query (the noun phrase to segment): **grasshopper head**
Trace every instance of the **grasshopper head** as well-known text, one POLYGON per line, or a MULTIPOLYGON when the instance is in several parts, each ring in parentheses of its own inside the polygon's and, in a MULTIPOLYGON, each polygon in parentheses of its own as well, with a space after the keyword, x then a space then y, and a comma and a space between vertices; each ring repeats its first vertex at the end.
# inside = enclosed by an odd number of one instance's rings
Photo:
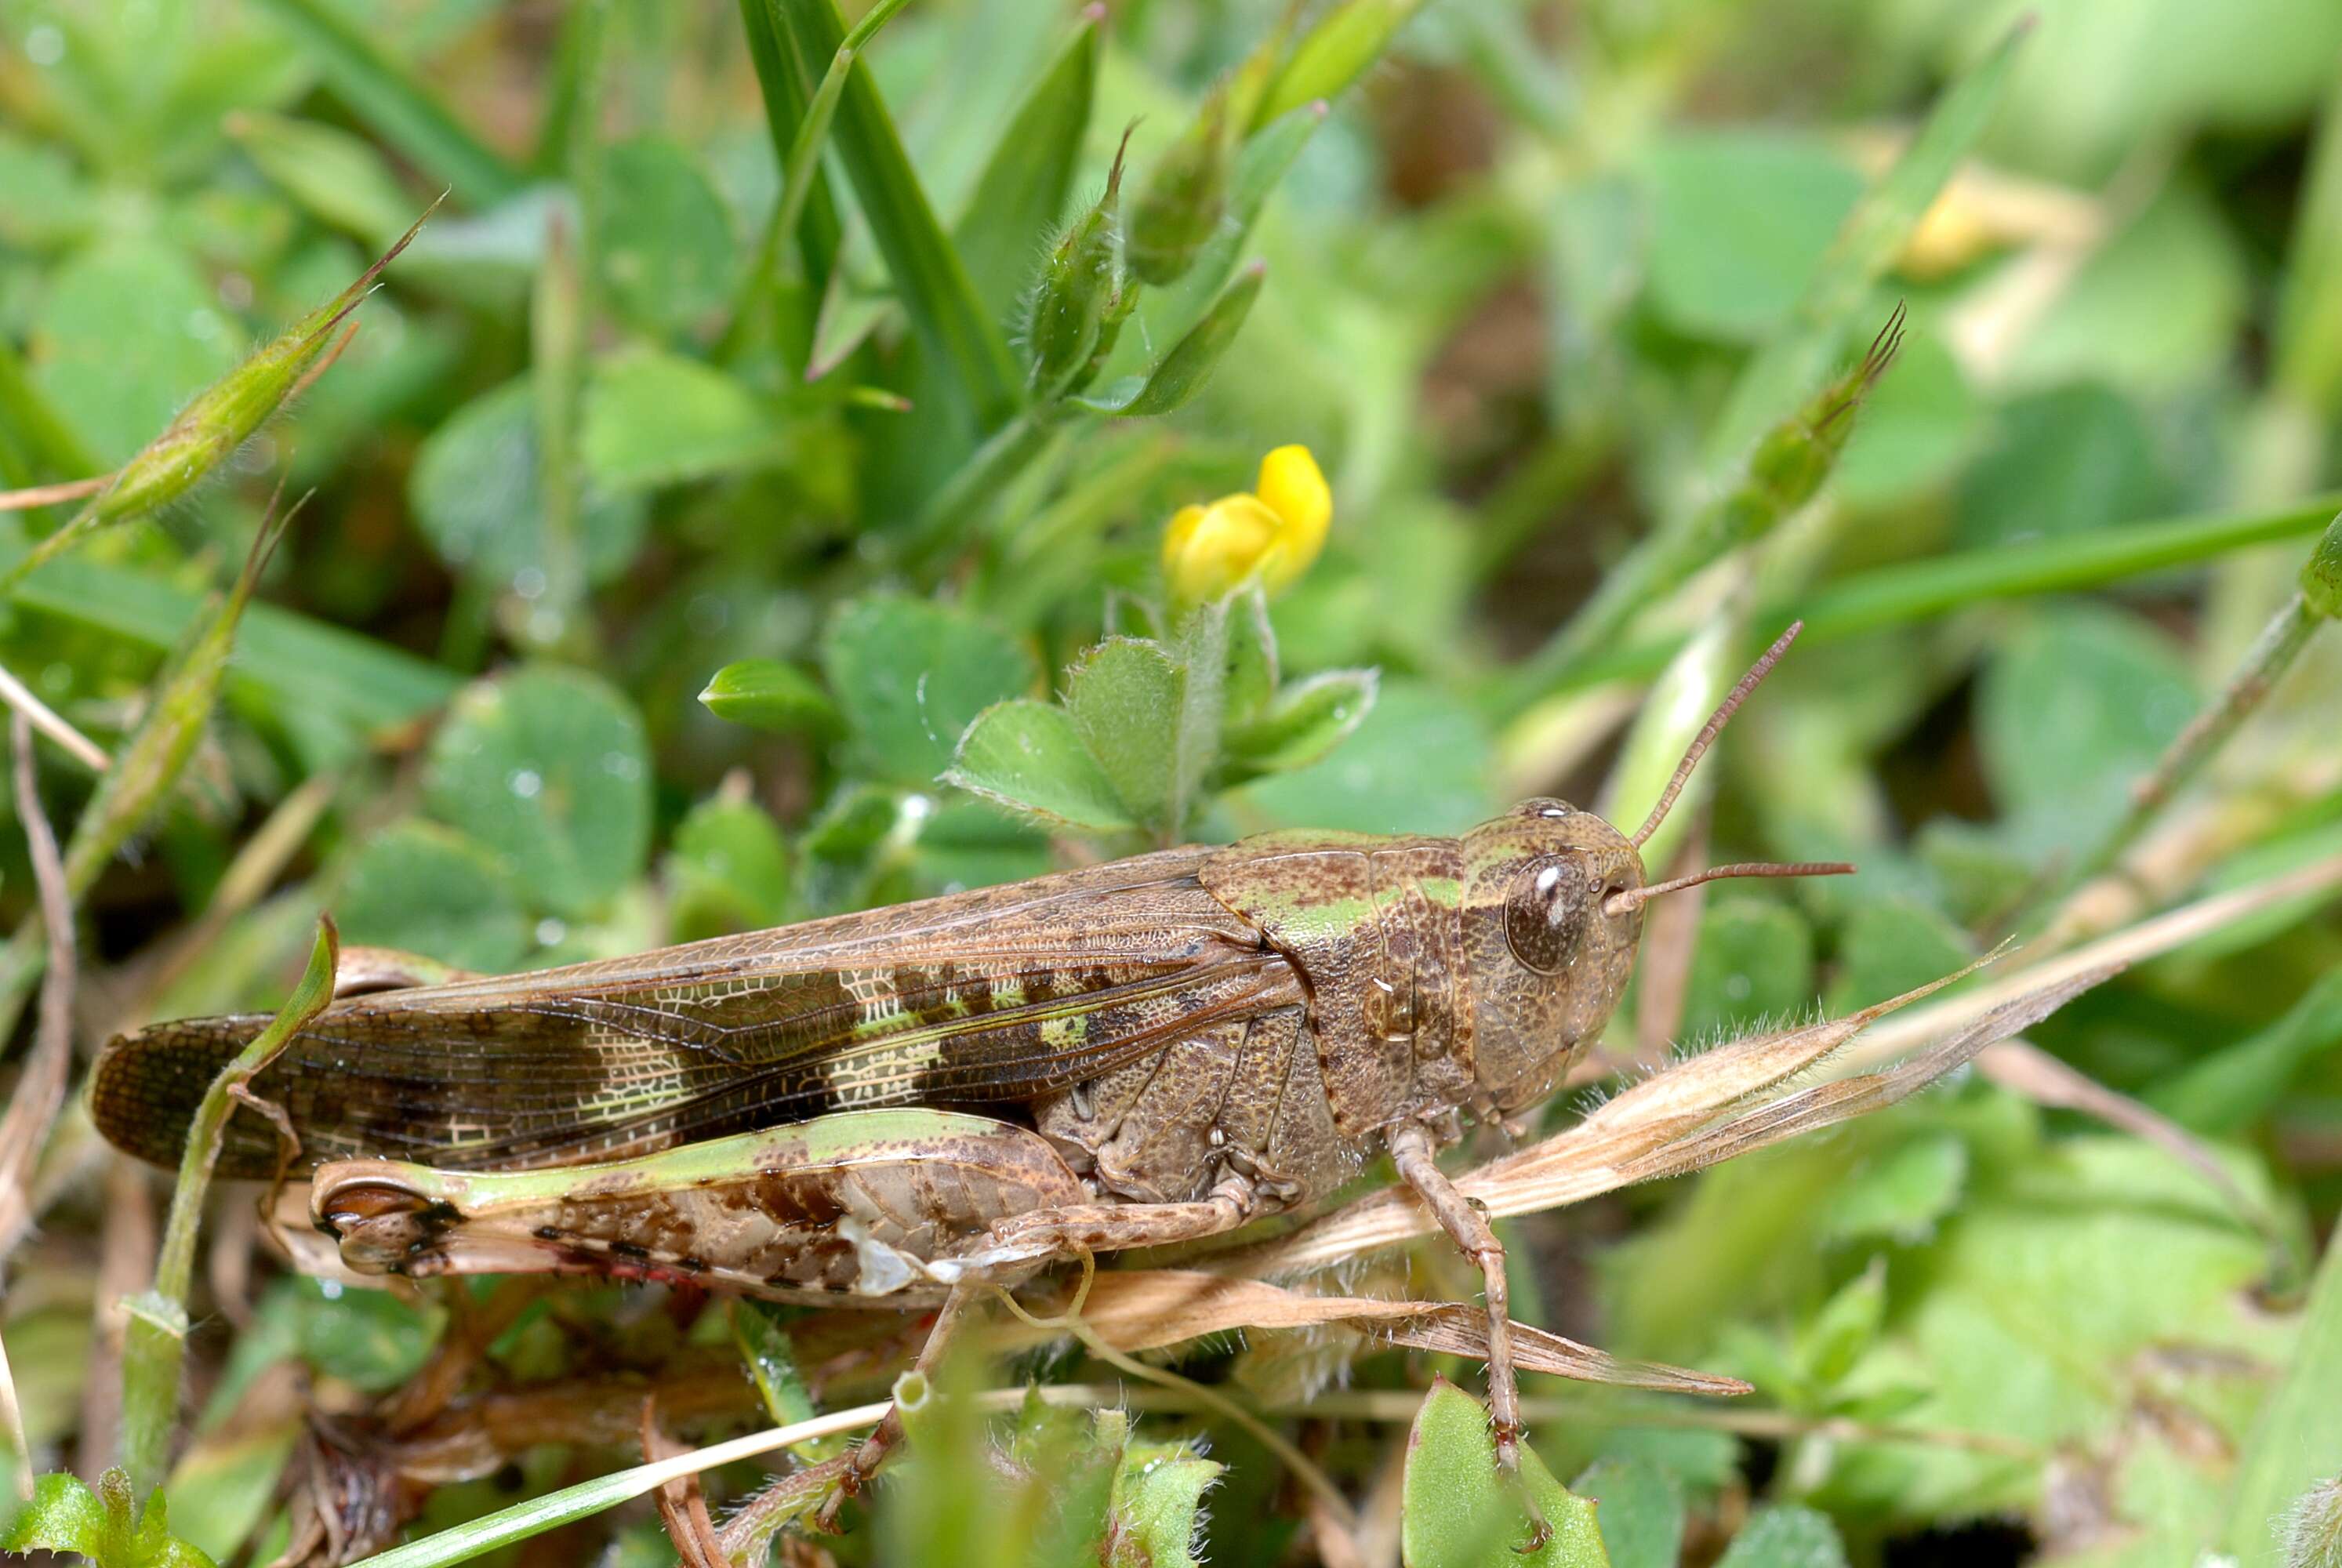
POLYGON ((1461 909, 1466 979, 1472 1001, 1474 1070, 1478 1087, 1499 1114, 1509 1116, 1545 1100, 1587 1041, 1598 1034, 1625 989, 1640 934, 1644 868, 1635 844, 1601 817, 1556 800, 1533 798, 1473 830, 1463 839, 1461 909))

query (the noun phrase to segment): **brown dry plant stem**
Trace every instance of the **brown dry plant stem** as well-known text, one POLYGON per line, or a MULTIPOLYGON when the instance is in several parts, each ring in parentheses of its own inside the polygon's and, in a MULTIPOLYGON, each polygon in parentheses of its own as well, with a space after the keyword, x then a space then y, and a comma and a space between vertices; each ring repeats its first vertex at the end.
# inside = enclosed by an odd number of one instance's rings
POLYGON ((34 1169, 64 1100, 71 1063, 72 1020, 76 974, 74 919, 59 846, 38 799, 30 720, 19 710, 11 724, 15 810, 25 834, 46 942, 46 965, 34 1040, 0 1121, 0 1270, 33 1220, 32 1181, 34 1169))

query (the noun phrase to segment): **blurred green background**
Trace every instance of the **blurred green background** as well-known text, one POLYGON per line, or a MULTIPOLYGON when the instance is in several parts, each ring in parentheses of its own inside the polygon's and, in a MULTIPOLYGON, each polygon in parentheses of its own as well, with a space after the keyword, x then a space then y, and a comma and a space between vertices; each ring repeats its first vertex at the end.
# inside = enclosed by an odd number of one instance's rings
MULTIPOLYGON (((73 482, 130 464, 203 388, 359 275, 445 192, 328 369, 165 504, 114 514, 0 603, 0 666, 138 776, 37 751, 39 799, 78 853, 79 1033, 281 1001, 322 908, 345 936, 490 972, 567 962, 1011 879, 1147 844, 1291 826, 1452 834, 1525 794, 1558 794, 1636 821, 1701 714, 1789 617, 1810 630, 1731 732, 1660 855, 1857 861, 1853 878, 1716 890, 1654 952, 1596 1065, 1630 1073, 1757 1024, 1862 1006, 1953 969, 2011 933, 2065 946, 2342 854, 2341 555, 2303 594, 2298 574, 2332 514, 2342 373, 2342 10, 2325 0, 1754 0, 911 2, 870 37, 783 227, 784 168, 853 6, 461 0, 14 0, 0 17, 0 486, 73 482), (1197 633, 1161 559, 1171 514, 1250 487, 1264 453, 1310 447, 1335 497, 1325 552, 1290 588, 1197 633), (2243 671, 2253 709, 2154 814, 2128 820, 2136 783, 2243 671), (239 624, 211 619, 277 484, 308 495, 239 624), (1106 635, 1145 638, 1149 699, 1102 725, 1081 700, 1106 635), (1066 282, 1130 126, 1103 270, 1066 282), (1141 227, 1194 226, 1193 252, 1136 286, 1141 227), (224 672, 189 683, 183 644, 205 624, 236 637, 224 672), (1867 394, 1858 362, 1899 310, 1900 350, 1867 394)), ((2222 916, 2032 1035, 2097 1084, 2164 1114, 2227 1183, 2034 1086, 1980 1076, 1822 1139, 1512 1226, 1521 1316, 1599 1344, 1748 1377, 1753 1425, 1531 1383, 1568 1408, 1532 1433, 1551 1470, 1596 1497, 1610 1563, 2285 1562, 2275 1513, 2342 1463, 2342 1280, 2312 1276, 2342 1194, 2342 924, 2309 893, 2222 916)), ((440 1317, 332 1296, 263 1263, 217 1265, 199 1287, 180 1531, 225 1561, 263 1533, 301 1400, 231 1413, 270 1364, 305 1366, 322 1407, 352 1411, 419 1364, 440 1317)), ((43 1223, 7 1257, 5 1332, 36 1463, 100 1468, 126 1213, 159 1201, 68 1109, 25 1169, 43 1223)), ((1364 1503, 1366 1560, 1392 1561, 1401 1424, 1302 1408, 1360 1349, 1265 1333, 1186 1363, 1255 1397, 1364 1503)), ((1301 1496, 1244 1433, 1210 1420, 1219 1472, 1197 1543, 1215 1564, 1313 1560, 1301 1496)), ((27 1084, 41 946, 31 865, 13 812, 0 842, 6 1082, 27 1084)), ((823 1544, 845 1562, 1058 1549, 979 1515, 998 1498, 946 1494, 923 1519, 823 1544)), ((488 1371, 516 1387, 574 1370, 600 1319, 639 1324, 640 1302, 607 1293, 530 1317, 488 1371)), ((533 1453, 432 1503, 444 1524, 618 1462, 533 1453)), ((0 564, 75 517, 77 500, 0 513, 0 564)), ((1348 1371, 1362 1391, 1420 1389, 1435 1358, 1381 1353, 1348 1371)), ((1468 1300, 1470 1277, 1426 1247, 1411 1288, 1468 1300)), ((511 1547, 525 1561, 587 1561, 606 1529, 511 1547)), ((1028 1419, 1009 1453, 1108 1441, 1028 1419)), ((664 1537, 626 1513, 620 1561, 657 1561, 664 1537)))

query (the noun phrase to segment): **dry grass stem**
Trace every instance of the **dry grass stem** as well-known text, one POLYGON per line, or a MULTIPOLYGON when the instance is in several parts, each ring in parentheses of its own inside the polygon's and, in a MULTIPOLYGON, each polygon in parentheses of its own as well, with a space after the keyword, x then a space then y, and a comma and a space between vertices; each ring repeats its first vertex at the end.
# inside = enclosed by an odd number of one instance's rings
POLYGON ((85 765, 95 772, 105 772, 111 764, 105 751, 41 700, 38 695, 5 667, 0 667, 0 700, 30 722, 33 726, 85 765))
POLYGON ((64 1099, 71 1062, 72 1019, 76 973, 73 912, 58 844, 38 799, 32 750, 32 723, 21 709, 12 719, 15 811, 25 834, 45 937, 47 963, 34 1039, 0 1122, 0 1269, 33 1220, 32 1179, 35 1167, 64 1099))

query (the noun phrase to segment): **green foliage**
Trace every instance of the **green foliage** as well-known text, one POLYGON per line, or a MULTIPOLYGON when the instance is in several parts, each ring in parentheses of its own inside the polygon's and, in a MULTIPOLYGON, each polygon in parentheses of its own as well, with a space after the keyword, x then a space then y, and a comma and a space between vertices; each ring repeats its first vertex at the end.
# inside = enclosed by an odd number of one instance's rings
POLYGON ((1535 1568, 1612 1568, 1594 1503, 1564 1488, 1528 1448, 1522 1448, 1516 1483, 1499 1474, 1486 1411, 1476 1400, 1443 1380, 1434 1383, 1409 1433, 1402 1501, 1402 1560, 1408 1568, 1491 1568, 1508 1563, 1525 1563, 1535 1568), (1551 1532, 1535 1550, 1522 1550, 1533 1537, 1531 1515, 1523 1495, 1551 1532))
POLYGON ((34 1497, 0 1537, 0 1549, 80 1554, 100 1568, 211 1568, 212 1558, 170 1533, 166 1502, 159 1490, 150 1493, 143 1509, 134 1511, 131 1483, 123 1471, 109 1468, 95 1491, 71 1473, 50 1473, 37 1478, 34 1497))
MULTIPOLYGON (((731 10, 583 3, 556 21, 497 4, 22 4, 0 11, 0 489, 114 476, 93 495, 0 514, 0 665, 112 757, 102 774, 36 743, 34 784, 65 842, 85 1020, 276 1004, 320 908, 351 941, 483 972, 616 955, 1028 876, 1136 849, 1286 828, 1456 834, 1526 795, 1560 793, 1636 820, 1754 647, 1795 617, 1807 633, 1698 773, 1646 861, 1852 857, 1859 877, 1710 891, 1682 956, 1636 981, 1688 1046, 1907 991, 2019 933, 2010 964, 2270 874, 2312 874, 2336 851, 2334 712, 2342 128, 2335 8, 2317 0, 2064 0, 2023 5, 1230 5, 749 0, 731 10), (1164 524, 1296 441, 1314 449, 1337 500, 1323 556, 1277 597, 1185 606, 1163 568, 1164 524), (2161 804, 2136 794, 2183 734, 2200 747, 2161 804), (264 500, 316 490, 273 564, 264 500), (1891 367, 1863 354, 1888 321, 1904 330, 1891 367)), ((2168 1154, 1979 1083, 1606 1204, 1598 1224, 1519 1223, 1516 1312, 1616 1350, 1746 1373, 1767 1443, 1532 1378, 1536 1443, 1576 1483, 1526 1462, 1558 1561, 1656 1568, 1692 1550, 1735 1568, 1898 1559, 1909 1534, 1992 1514, 2024 1523, 2043 1557, 2122 1568, 2316 1558, 2337 1472, 2334 1249, 2304 1300, 2269 1246, 2331 1234, 2342 1087, 2342 935, 2313 892, 2143 963, 2030 1039, 2197 1134, 2267 1228, 2168 1154)), ((292 1363, 358 1430, 486 1304, 328 1287, 258 1262, 245 1315, 182 1219, 129 1333, 131 1483, 49 1478, 6 1542, 125 1563, 273 1552, 258 1524, 304 1412, 273 1393, 292 1363)), ((786 1423, 884 1393, 894 1338, 796 1309, 665 1310, 680 1294, 562 1288, 485 1349, 415 1443, 435 1444, 475 1411, 625 1382, 561 1454, 445 1438, 494 1480, 438 1486, 392 1563, 452 1562, 504 1547, 668 1561, 631 1463, 642 1391, 685 1442, 742 1416, 786 1423), (734 1400, 720 1417, 664 1398, 671 1368, 734 1400)), ((840 1560, 1267 1566, 1308 1556, 1301 1488, 1247 1433, 1172 1395, 1134 1418, 1086 1408, 940 1400, 902 1473, 850 1509, 840 1560)), ((92 1260, 115 1243, 72 1115, 40 1140, 35 1239, 0 1255, 33 1463, 91 1469, 92 1260)), ((1358 1341, 1261 1334, 1184 1369, 1260 1391, 1259 1413, 1357 1501, 1390 1474, 1425 1359, 1358 1341)), ((1485 1412, 1444 1382, 1423 1402, 1404 1479, 1408 1563, 1511 1563, 1527 1521, 1492 1474, 1485 1412)), ((46 950, 15 828, 0 834, 0 1081, 14 1084, 46 950)), ((1438 1250, 1360 1261, 1365 1292, 1469 1296, 1438 1250)), ((772 1477, 743 1462, 704 1478, 716 1520, 772 1477)), ((1070 1355, 1016 1363, 1038 1380, 1111 1382, 1070 1355)), ((843 1432, 760 1462, 771 1473, 843 1453, 843 1432)), ((756 1561, 815 1503, 794 1497, 746 1546, 756 1561)), ((1623 1021, 1584 1060, 1648 1060, 1623 1021)))
POLYGON ((1068 674, 1061 706, 1018 699, 988 709, 968 728, 948 778, 968 790, 1050 823, 1103 830, 1136 828, 1160 845, 1182 842, 1205 799, 1206 788, 1305 766, 1324 756, 1365 721, 1376 694, 1373 672, 1333 672, 1289 688, 1278 685, 1276 643, 1256 590, 1196 608, 1170 639, 1112 637, 1090 649, 1068 674))
POLYGON ((542 664, 475 684, 457 696, 431 748, 424 797, 430 811, 501 856, 517 884, 540 906, 568 917, 590 916, 632 883, 646 860, 650 837, 650 770, 641 720, 624 696, 585 672, 542 664))

